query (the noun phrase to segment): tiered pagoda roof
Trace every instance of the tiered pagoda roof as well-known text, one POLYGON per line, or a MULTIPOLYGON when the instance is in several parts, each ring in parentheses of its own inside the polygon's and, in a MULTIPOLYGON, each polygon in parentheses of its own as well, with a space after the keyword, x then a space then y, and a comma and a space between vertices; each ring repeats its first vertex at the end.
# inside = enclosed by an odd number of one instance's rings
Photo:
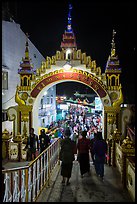
POLYGON ((26 45, 25 54, 25 58, 22 58, 22 62, 20 63, 20 67, 22 68, 18 69, 18 73, 21 74, 30 74, 34 73, 33 67, 31 62, 31 58, 30 60, 29 56, 28 41, 28 34, 26 34, 26 45))

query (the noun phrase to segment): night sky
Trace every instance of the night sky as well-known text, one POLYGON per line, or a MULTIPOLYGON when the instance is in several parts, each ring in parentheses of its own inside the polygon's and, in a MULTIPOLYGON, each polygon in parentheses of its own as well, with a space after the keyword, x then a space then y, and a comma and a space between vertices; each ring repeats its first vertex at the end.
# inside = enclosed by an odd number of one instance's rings
MULTIPOLYGON (((15 22, 20 24, 21 28, 25 33, 29 32, 29 37, 33 44, 34 44, 44 57, 55 55, 56 50, 60 50, 60 46, 63 34, 67 24, 68 4, 71 3, 73 7, 72 12, 72 26, 75 36, 76 36, 77 48, 89 55, 90 55, 93 60, 96 60, 97 66, 101 66, 102 72, 104 72, 107 60, 111 50, 112 31, 113 29, 117 32, 115 36, 116 52, 119 58, 120 66, 122 69, 121 80, 125 102, 130 103, 135 103, 135 51, 136 47, 135 43, 136 29, 136 13, 135 9, 136 7, 135 2, 131 0, 127 1, 110 1, 74 0, 68 1, 62 0, 55 1, 51 0, 27 1, 21 1, 9 1, 10 10, 13 15, 15 22)), ((56 89, 58 90, 66 90, 59 93, 63 94, 68 93, 72 90, 72 86, 67 85, 65 89, 63 83, 62 89, 56 89)), ((77 82, 74 92, 80 89, 77 82)), ((92 92, 88 87, 86 91, 92 92)))

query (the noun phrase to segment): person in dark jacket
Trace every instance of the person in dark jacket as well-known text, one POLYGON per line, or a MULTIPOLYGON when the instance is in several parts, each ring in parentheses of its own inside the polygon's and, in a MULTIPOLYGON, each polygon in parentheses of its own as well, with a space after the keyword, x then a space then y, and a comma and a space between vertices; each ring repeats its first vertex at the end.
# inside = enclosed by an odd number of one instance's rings
POLYGON ((64 135, 65 138, 61 140, 61 144, 60 144, 61 146, 59 158, 62 161, 61 166, 61 175, 63 178, 62 182, 64 185, 66 181, 66 185, 69 185, 70 184, 69 180, 71 176, 72 169, 74 158, 74 151, 73 142, 70 138, 71 133, 69 128, 66 128, 64 135), (67 182, 66 180, 67 177, 67 182))
POLYGON ((90 151, 93 164, 94 166, 95 159, 94 150, 93 149, 93 145, 95 141, 96 135, 96 134, 95 132, 93 138, 90 139, 90 151))
POLYGON ((42 153, 51 143, 50 144, 50 139, 48 135, 45 133, 45 129, 42 129, 41 132, 40 136, 39 134, 40 148, 40 153, 42 153))
POLYGON ((95 169, 97 176, 100 176, 103 181, 104 175, 104 171, 105 157, 107 153, 107 144, 103 138, 102 137, 102 132, 97 132, 96 137, 96 139, 93 145, 93 149, 95 157, 95 169))
POLYGON ((82 131, 82 138, 80 138, 79 137, 77 146, 78 152, 78 159, 80 166, 81 179, 82 177, 83 179, 83 175, 86 173, 88 173, 90 176, 90 168, 89 155, 90 145, 90 141, 87 137, 86 139, 87 133, 87 131, 82 131))
POLYGON ((27 140, 27 143, 25 149, 28 149, 27 154, 27 160, 32 160, 34 158, 35 160, 36 156, 36 150, 39 150, 38 137, 34 132, 34 128, 31 128, 30 130, 30 134, 27 140))

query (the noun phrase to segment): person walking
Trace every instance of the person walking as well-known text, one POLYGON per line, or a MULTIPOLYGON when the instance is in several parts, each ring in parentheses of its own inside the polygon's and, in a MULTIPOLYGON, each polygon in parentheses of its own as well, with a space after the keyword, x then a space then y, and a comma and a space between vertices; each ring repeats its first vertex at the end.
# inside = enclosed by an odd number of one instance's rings
POLYGON ((25 149, 28 149, 27 154, 27 160, 30 161, 28 160, 32 161, 31 160, 36 158, 36 151, 39 150, 38 136, 34 133, 34 128, 31 128, 30 131, 29 138, 28 136, 27 143, 25 149))
POLYGON ((90 176, 90 168, 89 155, 90 145, 90 141, 87 137, 86 139, 87 133, 87 131, 82 131, 82 137, 78 139, 77 150, 78 148, 78 159, 80 166, 81 179, 82 177, 83 179, 83 175, 86 173, 88 173, 90 176))
POLYGON ((45 129, 43 129, 42 128, 41 133, 39 136, 40 148, 40 153, 41 153, 51 144, 49 136, 45 133, 45 129))
POLYGON ((62 184, 65 184, 66 181, 66 185, 69 185, 70 183, 69 181, 71 177, 72 169, 74 158, 74 154, 73 149, 74 149, 73 145, 73 141, 70 138, 71 133, 69 128, 66 128, 66 129, 64 133, 64 139, 61 139, 60 147, 61 147, 59 156, 59 160, 61 160, 62 161, 61 166, 61 176, 63 177, 62 184))
POLYGON ((90 136, 90 151, 93 165, 94 165, 95 159, 95 157, 93 147, 95 141, 96 135, 96 133, 93 133, 91 138, 90 136))
POLYGON ((100 177, 103 181, 104 177, 104 171, 105 157, 107 153, 107 145, 106 141, 102 138, 102 132, 97 132, 96 137, 96 139, 93 145, 93 151, 95 156, 95 160, 94 163, 95 169, 97 176, 101 176, 100 177))

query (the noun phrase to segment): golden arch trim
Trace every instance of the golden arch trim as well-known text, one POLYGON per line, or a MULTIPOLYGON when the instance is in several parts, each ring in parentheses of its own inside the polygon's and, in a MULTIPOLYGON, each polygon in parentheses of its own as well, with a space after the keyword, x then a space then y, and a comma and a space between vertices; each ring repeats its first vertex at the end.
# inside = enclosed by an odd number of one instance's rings
POLYGON ((64 72, 62 69, 58 74, 54 74, 54 72, 52 72, 52 76, 50 73, 49 76, 44 79, 40 81, 41 82, 37 84, 31 92, 31 96, 35 98, 43 88, 47 86, 49 84, 54 82, 59 81, 63 79, 64 80, 73 80, 77 81, 82 82, 89 86, 98 93, 98 95, 102 98, 106 96, 107 94, 107 92, 105 88, 99 82, 95 80, 95 76, 94 78, 93 76, 88 74, 89 73, 81 70, 79 71, 81 72, 64 72))

